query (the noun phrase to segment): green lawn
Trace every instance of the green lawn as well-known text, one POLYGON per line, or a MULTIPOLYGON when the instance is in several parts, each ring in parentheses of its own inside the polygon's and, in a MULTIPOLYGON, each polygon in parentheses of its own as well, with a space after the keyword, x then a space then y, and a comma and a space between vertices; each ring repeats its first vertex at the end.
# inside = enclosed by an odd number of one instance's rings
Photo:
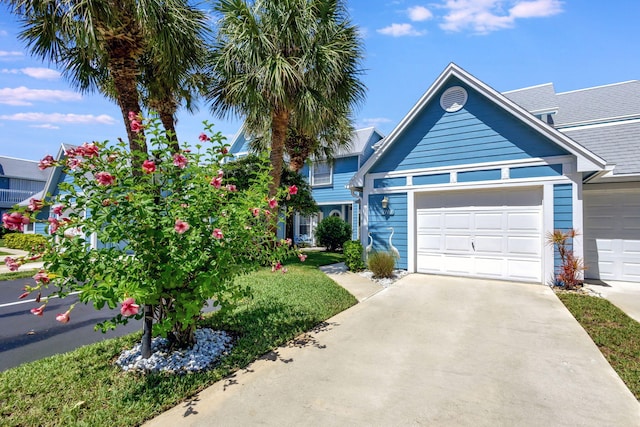
POLYGON ((58 425, 107 426, 137 425, 172 407, 278 346, 290 340, 356 303, 355 298, 315 268, 322 263, 342 261, 333 254, 310 253, 306 264, 291 262, 288 274, 273 273, 269 270, 262 270, 239 279, 252 288, 254 295, 252 300, 232 311, 216 314, 204 321, 205 325, 228 331, 236 337, 233 350, 215 369, 205 373, 176 376, 157 374, 145 376, 122 372, 112 364, 122 350, 129 348, 140 338, 140 334, 108 340, 67 353, 31 363, 0 373, 0 426, 58 425))
POLYGON ((640 323, 629 317, 621 310, 606 299, 572 293, 557 293, 560 299, 592 338, 610 364, 629 388, 636 398, 640 400, 640 323))

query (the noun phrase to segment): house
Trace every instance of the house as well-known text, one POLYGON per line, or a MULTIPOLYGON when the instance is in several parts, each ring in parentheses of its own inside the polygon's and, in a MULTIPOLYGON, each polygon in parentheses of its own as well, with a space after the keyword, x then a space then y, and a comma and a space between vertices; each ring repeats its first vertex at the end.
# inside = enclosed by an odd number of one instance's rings
MULTIPOLYGON (((307 217, 296 214, 294 218, 294 240, 298 243, 314 244, 314 231, 319 221, 328 216, 337 216, 352 225, 352 238, 358 240, 360 227, 359 218, 359 199, 355 197, 347 186, 349 181, 374 152, 374 145, 382 139, 383 135, 373 127, 356 130, 353 134, 351 144, 335 153, 333 161, 313 160, 300 171, 307 178, 312 187, 312 195, 320 209, 317 215, 307 217)), ((243 157, 251 151, 249 145, 250 141, 242 128, 232 141, 229 152, 237 158, 243 157)))
POLYGON ((43 190, 49 171, 43 171, 38 168, 38 162, 29 160, 18 159, 4 156, 0 156, 0 215, 11 210, 11 208, 22 201, 35 195, 43 190))
POLYGON ((640 81, 634 81, 564 93, 556 93, 551 83, 501 94, 455 64, 449 64, 350 181, 349 187, 359 195, 362 208, 361 242, 366 245, 370 234, 378 251, 395 247, 399 254, 398 266, 412 272, 455 275, 543 283, 552 281, 559 261, 544 237, 555 229, 577 229, 582 235, 574 240, 574 254, 586 258, 586 278, 640 282, 640 81))

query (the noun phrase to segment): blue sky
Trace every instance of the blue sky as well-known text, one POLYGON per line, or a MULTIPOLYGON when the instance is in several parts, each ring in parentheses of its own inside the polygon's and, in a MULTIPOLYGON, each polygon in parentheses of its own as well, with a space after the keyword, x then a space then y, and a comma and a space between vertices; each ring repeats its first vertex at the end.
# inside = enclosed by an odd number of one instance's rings
MULTIPOLYGON (((419 1, 352 0, 347 2, 352 21, 361 28, 365 51, 363 80, 368 89, 366 102, 356 113, 356 127, 375 126, 385 134, 389 133, 449 63, 454 62, 498 91, 504 91, 553 82, 557 93, 640 78, 640 57, 638 46, 640 39, 640 0, 618 0, 607 2, 592 0, 454 0, 419 1)), ((44 63, 31 57, 17 37, 19 27, 15 18, 2 9, 0 13, 0 155, 37 160, 48 154, 55 154, 61 143, 77 144, 94 140, 114 140, 126 136, 119 108, 99 95, 78 93, 60 76, 55 64, 44 63)), ((178 132, 181 139, 196 142, 204 119, 216 123, 215 128, 231 139, 241 125, 239 120, 223 121, 212 116, 206 104, 201 103, 199 113, 194 116, 184 112, 179 113, 178 132)))

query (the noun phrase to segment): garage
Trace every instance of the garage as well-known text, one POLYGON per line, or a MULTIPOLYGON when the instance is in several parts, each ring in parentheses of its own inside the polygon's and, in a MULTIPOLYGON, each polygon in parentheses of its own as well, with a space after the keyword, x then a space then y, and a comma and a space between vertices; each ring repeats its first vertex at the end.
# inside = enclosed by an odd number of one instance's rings
POLYGON ((588 268, 585 273, 585 277, 595 279, 636 282, 640 282, 640 190, 606 190, 588 191, 585 187, 584 206, 584 216, 585 260, 588 268))
POLYGON ((416 271, 424 273, 456 275, 533 282, 542 282, 542 251, 543 247, 542 206, 542 187, 503 190, 433 192, 416 195, 416 271))

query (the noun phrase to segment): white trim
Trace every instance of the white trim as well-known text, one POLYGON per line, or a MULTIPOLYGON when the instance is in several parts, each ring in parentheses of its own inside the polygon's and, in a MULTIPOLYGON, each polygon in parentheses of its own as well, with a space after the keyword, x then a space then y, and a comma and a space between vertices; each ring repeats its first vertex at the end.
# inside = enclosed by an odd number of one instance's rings
POLYGON ((456 172, 497 169, 505 167, 510 167, 542 166, 549 165, 564 164, 573 161, 573 156, 553 156, 555 157, 538 158, 504 161, 499 161, 483 163, 476 163, 450 166, 443 166, 421 169, 399 170, 386 172, 370 173, 366 175, 375 179, 384 178, 390 178, 411 175, 429 175, 456 171, 456 172))
POLYGON ((338 209, 334 209, 330 211, 328 216, 330 217, 332 216, 336 216, 339 218, 344 220, 343 209, 339 210, 338 209), (339 215, 333 215, 337 213, 339 215))
POLYGON ((578 122, 564 123, 556 126, 557 129, 564 133, 578 130, 598 128, 619 125, 631 124, 640 122, 640 114, 634 114, 632 115, 611 117, 609 118, 602 118, 578 122))
POLYGON ((547 82, 549 83, 545 83, 531 86, 523 88, 515 89, 507 91, 502 92, 502 94, 507 94, 519 92, 541 87, 548 86, 550 86, 549 85, 553 87, 553 82, 547 82))
POLYGON ((321 202, 316 202, 317 205, 320 206, 341 205, 348 204, 352 204, 355 202, 352 200, 343 200, 345 201, 341 201, 321 202))
POLYGON ((407 263, 407 271, 414 274, 417 270, 417 235, 416 222, 415 199, 417 196, 417 191, 407 191, 407 254, 408 258, 407 263))
POLYGON ((554 267, 555 260, 553 247, 546 244, 546 236, 554 231, 554 183, 548 183, 543 186, 543 203, 542 210, 543 220, 542 229, 543 237, 542 235, 543 243, 542 262, 543 274, 542 279, 543 283, 547 283, 549 281, 553 281, 555 276, 554 267))
POLYGON ((321 161, 314 161, 309 169, 310 177, 310 183, 311 187, 325 187, 333 185, 333 173, 334 165, 326 160, 321 161), (329 182, 315 183, 315 169, 318 164, 326 164, 329 168, 329 182))
POLYGON ((631 80, 627 81, 608 84, 586 88, 579 89, 563 92, 556 93, 556 95, 560 95, 585 91, 602 88, 606 87, 610 87, 620 85, 637 82, 636 81, 638 80, 631 80))

